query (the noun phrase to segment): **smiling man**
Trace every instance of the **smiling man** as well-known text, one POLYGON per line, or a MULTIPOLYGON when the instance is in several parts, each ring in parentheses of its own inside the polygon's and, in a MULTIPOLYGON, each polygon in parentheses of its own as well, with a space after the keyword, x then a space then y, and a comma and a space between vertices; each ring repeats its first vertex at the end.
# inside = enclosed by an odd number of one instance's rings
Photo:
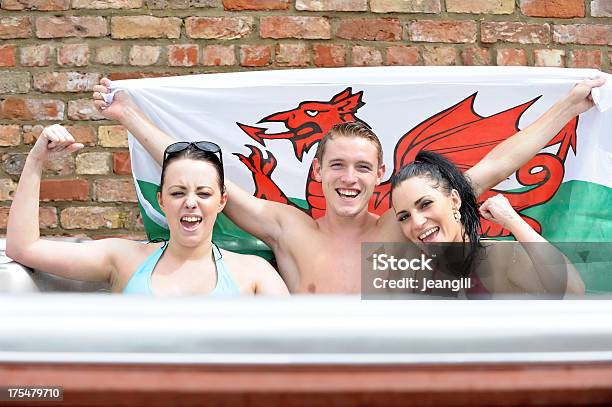
MULTIPOLYGON (((224 213, 240 227, 263 241, 273 250, 280 273, 291 293, 359 293, 361 282, 361 243, 366 242, 400 242, 405 240, 392 211, 388 211, 380 217, 367 211, 375 187, 382 181, 385 172, 381 145, 376 135, 364 124, 357 122, 335 125, 320 142, 313 164, 313 177, 322 184, 326 210, 324 216, 314 219, 295 207, 254 197, 233 183, 226 181, 228 198, 224 213)), ((603 79, 583 82, 530 126, 501 143, 466 173, 471 181, 477 196, 509 176, 538 152, 574 117, 591 108, 593 103, 589 96, 592 88, 603 84, 603 79)), ((156 127, 135 104, 126 92, 117 92, 111 105, 104 102, 102 93, 110 93, 110 80, 104 79, 94 89, 95 105, 105 117, 119 121, 137 138, 157 162, 162 162, 164 149, 175 140, 156 127)))

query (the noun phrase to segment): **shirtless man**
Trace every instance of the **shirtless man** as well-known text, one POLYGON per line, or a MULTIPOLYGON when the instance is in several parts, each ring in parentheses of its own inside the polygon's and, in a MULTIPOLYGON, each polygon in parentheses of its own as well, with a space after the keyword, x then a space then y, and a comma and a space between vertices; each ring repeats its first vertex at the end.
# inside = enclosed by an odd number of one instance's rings
MULTIPOLYGON (((392 210, 379 217, 368 212, 368 204, 375 186, 382 181, 385 171, 380 143, 372 131, 357 124, 345 124, 334 130, 320 142, 313 164, 316 179, 321 182, 326 202, 326 214, 315 220, 298 209, 288 205, 256 198, 236 185, 226 180, 228 200, 224 213, 240 227, 262 240, 273 250, 281 276, 292 293, 360 293, 361 242, 392 241, 405 241, 392 210)), ((538 152, 574 117, 594 106, 590 94, 591 88, 603 85, 604 79, 583 81, 530 126, 500 144, 465 174, 472 180, 476 197, 509 176, 538 152)), ((164 149, 175 140, 156 127, 137 106, 126 92, 116 92, 112 104, 105 104, 102 93, 110 93, 110 80, 103 79, 94 88, 94 102, 99 111, 107 118, 119 121, 132 133, 158 163, 162 162, 164 149)))

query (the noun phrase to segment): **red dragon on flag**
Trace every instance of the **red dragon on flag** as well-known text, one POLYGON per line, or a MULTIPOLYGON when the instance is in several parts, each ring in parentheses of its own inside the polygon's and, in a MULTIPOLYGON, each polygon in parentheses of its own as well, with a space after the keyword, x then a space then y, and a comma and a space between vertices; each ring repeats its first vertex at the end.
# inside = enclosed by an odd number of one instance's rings
MULTIPOLYGON (((539 97, 504 111, 485 117, 478 114, 473 110, 477 92, 458 103, 428 118, 403 135, 395 146, 393 174, 402 166, 412 161, 420 150, 434 151, 444 155, 465 171, 473 166, 498 144, 516 133, 521 116, 539 97)), ((363 121, 356 116, 358 109, 365 105, 362 91, 355 93, 350 86, 327 101, 304 101, 293 109, 272 114, 260 120, 259 123, 282 122, 288 130, 280 133, 266 133, 266 128, 236 123, 249 137, 264 146, 266 140, 288 139, 292 143, 297 159, 301 161, 304 153, 310 150, 338 122, 363 121)), ((556 154, 542 152, 538 154, 516 172, 516 179, 527 189, 515 192, 490 189, 477 198, 481 202, 498 193, 504 194, 516 210, 536 231, 541 232, 541 226, 537 221, 520 212, 526 209, 547 202, 556 192, 564 178, 564 163, 570 148, 576 153, 576 132, 578 117, 574 117, 546 146, 559 146, 556 154)), ((255 196, 284 203, 291 204, 287 197, 270 177, 277 163, 276 159, 269 151, 265 158, 260 149, 251 145, 246 145, 251 151, 250 155, 235 154, 251 171, 256 187, 255 196)), ((325 213, 325 201, 320 183, 314 180, 311 167, 306 186, 307 213, 316 219, 325 213)), ((377 185, 369 205, 369 211, 380 215, 390 208, 390 180, 377 185)), ((483 235, 490 237, 506 236, 510 233, 494 223, 481 218, 483 235)))

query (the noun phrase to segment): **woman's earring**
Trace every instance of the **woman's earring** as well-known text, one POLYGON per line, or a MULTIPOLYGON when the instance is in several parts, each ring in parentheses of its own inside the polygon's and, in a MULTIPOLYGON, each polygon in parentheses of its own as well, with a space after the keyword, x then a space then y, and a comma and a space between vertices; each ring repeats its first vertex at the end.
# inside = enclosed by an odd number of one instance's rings
POLYGON ((461 215, 459 211, 458 210, 454 210, 453 215, 454 218, 457 223, 459 223, 461 219, 461 215))

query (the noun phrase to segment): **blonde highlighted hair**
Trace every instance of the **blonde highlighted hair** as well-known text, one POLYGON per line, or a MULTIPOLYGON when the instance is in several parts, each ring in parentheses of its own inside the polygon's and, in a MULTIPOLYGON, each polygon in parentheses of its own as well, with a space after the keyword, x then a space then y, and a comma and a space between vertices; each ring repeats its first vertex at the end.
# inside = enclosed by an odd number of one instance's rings
POLYGON ((347 122, 334 125, 330 130, 321 140, 318 145, 315 157, 321 162, 325 151, 327 142, 340 137, 357 138, 363 138, 373 143, 377 150, 378 166, 382 165, 383 161, 383 157, 382 146, 378 137, 367 124, 359 121, 347 122))

